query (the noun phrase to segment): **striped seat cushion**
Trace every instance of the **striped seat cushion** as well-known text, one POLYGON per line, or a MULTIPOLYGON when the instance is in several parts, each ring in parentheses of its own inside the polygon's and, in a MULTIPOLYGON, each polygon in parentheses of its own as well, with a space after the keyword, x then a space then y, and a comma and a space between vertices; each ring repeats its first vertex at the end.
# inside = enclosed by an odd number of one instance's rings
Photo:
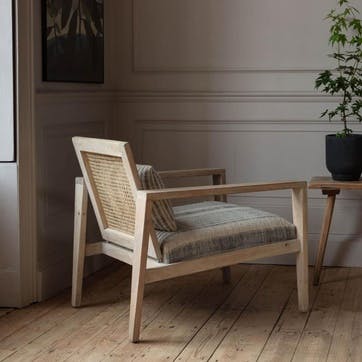
POLYGON ((294 225, 279 216, 260 210, 227 203, 212 201, 208 201, 175 207, 174 211, 178 232, 157 232, 157 236, 160 243, 163 256, 163 262, 170 263, 216 254, 222 252, 251 247, 270 243, 296 239, 296 229, 294 225))
MULTIPOLYGON (((169 232, 173 232, 177 231, 177 227, 173 210, 171 204, 168 200, 162 200, 154 203, 152 210, 152 218, 153 224, 155 229, 164 231, 169 232)), ((165 187, 162 180, 160 176, 157 172, 152 166, 148 165, 137 165, 137 168, 141 184, 142 190, 150 190, 166 188, 165 187)))

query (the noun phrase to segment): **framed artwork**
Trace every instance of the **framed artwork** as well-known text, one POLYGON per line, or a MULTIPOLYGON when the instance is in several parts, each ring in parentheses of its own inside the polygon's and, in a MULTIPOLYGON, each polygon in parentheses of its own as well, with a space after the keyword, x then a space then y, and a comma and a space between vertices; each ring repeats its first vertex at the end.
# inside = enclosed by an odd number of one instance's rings
POLYGON ((67 82, 104 83, 104 0, 42 0, 42 33, 43 55, 43 81, 67 82))

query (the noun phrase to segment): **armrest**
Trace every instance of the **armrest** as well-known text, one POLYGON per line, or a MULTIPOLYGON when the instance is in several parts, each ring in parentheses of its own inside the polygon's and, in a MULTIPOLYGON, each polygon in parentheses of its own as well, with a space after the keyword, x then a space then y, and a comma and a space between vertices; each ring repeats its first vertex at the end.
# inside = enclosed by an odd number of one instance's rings
POLYGON ((278 182, 258 183, 246 183, 222 185, 202 186, 193 187, 171 188, 159 190, 141 190, 136 193, 138 193, 147 199, 152 201, 168 199, 172 199, 193 198, 207 196, 217 195, 234 194, 281 190, 290 189, 294 190, 307 188, 307 181, 288 181, 282 182, 278 182))
POLYGON ((192 169, 162 171, 158 171, 158 174, 163 178, 174 178, 185 177, 204 176, 225 175, 225 169, 219 168, 203 168, 199 169, 192 169))

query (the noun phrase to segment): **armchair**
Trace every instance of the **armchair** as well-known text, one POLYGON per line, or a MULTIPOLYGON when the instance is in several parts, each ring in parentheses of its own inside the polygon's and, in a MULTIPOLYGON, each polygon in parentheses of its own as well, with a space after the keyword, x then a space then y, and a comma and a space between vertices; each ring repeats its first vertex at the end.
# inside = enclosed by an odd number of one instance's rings
POLYGON ((222 267, 225 282, 230 278, 230 266, 243 262, 292 253, 296 254, 296 260, 298 299, 300 311, 307 311, 309 302, 308 291, 307 212, 306 181, 288 181, 282 182, 225 184, 225 169, 209 169, 166 171, 158 173, 163 177, 212 176, 214 185, 205 186, 143 190, 129 144, 124 142, 86 138, 74 137, 73 142, 83 175, 76 179, 75 192, 74 254, 73 263, 72 306, 80 306, 84 263, 85 257, 98 254, 105 254, 128 264, 132 265, 131 300, 130 305, 129 339, 133 342, 139 341, 144 289, 144 284, 222 267), (254 209, 226 203, 226 195, 278 190, 290 189, 292 194, 293 225, 278 216, 254 209), (211 196, 217 200, 176 207, 174 209, 178 230, 174 232, 155 230, 151 217, 156 203, 162 200, 188 199, 211 196), (86 243, 86 221, 88 194, 94 209, 103 240, 96 243, 86 243))

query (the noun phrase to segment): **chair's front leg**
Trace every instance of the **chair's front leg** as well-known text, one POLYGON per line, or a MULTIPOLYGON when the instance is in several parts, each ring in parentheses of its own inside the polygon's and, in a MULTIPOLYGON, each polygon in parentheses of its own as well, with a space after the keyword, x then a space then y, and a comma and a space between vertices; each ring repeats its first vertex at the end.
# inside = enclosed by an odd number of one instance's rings
POLYGON ((144 285, 148 246, 152 204, 147 199, 145 193, 137 196, 136 207, 135 238, 135 243, 133 255, 132 274, 130 311, 129 330, 129 337, 131 342, 138 342, 139 340, 142 314, 142 307, 144 292, 144 285))
POLYGON ((308 234, 307 227, 308 223, 307 216, 307 187, 292 189, 293 218, 293 222, 297 229, 297 237, 300 242, 300 251, 297 255, 296 261, 297 281, 299 310, 303 312, 308 311, 309 307, 309 294, 308 271, 308 234))
POLYGON ((73 259, 72 293, 71 303, 74 308, 81 305, 81 301, 85 254, 86 240, 87 207, 88 203, 88 193, 83 178, 76 178, 75 189, 75 199, 74 222, 74 236, 73 259))

